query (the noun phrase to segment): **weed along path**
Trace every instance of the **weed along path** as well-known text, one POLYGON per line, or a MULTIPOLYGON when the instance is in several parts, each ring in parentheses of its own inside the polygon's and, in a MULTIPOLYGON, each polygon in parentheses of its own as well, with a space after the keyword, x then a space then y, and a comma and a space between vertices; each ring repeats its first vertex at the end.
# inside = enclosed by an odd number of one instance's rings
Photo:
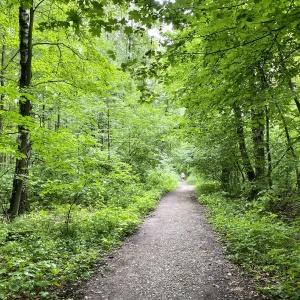
POLYGON ((220 245, 216 242, 216 237, 209 224, 205 221, 204 209, 194 198, 193 187, 182 182, 179 188, 163 197, 156 210, 146 219, 137 232, 126 240, 122 248, 108 256, 106 266, 101 272, 97 272, 87 285, 80 291, 85 295, 79 299, 98 300, 102 299, 115 300, 140 300, 155 299, 160 300, 169 299, 192 300, 245 299, 262 299, 247 282, 223 256, 220 245))

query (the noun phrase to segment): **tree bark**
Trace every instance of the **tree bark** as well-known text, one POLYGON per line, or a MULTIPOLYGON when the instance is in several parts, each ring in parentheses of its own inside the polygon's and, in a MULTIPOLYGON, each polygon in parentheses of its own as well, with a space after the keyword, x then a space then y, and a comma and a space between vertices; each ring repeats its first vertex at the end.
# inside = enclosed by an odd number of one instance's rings
MULTIPOLYGON (((270 137, 269 133, 270 125, 270 121, 268 115, 268 108, 266 104, 264 108, 259 107, 254 111, 252 111, 252 116, 254 119, 252 124, 256 124, 252 131, 253 135, 254 154, 256 167, 256 178, 260 187, 260 189, 265 187, 266 182, 270 188, 272 186, 271 173, 272 171, 270 147, 270 137), (267 152, 268 172, 266 175, 266 153, 267 152), (266 142, 265 139, 265 133, 266 135, 266 142)), ((269 85, 268 80, 263 67, 261 64, 258 64, 258 69, 260 74, 261 88, 262 95, 269 85)))
POLYGON ((238 142, 241 156, 244 168, 246 172, 247 178, 249 182, 253 182, 256 178, 254 170, 253 170, 246 146, 244 130, 242 122, 242 113, 240 108, 237 104, 233 106, 235 117, 236 130, 238 138, 238 142))
POLYGON ((55 131, 58 131, 60 129, 61 123, 61 118, 60 109, 58 108, 57 116, 57 120, 55 126, 55 131))
POLYGON ((254 156, 255 172, 255 178, 258 184, 259 184, 264 180, 265 174, 265 153, 264 138, 264 134, 265 126, 262 124, 265 119, 265 117, 263 111, 256 111, 252 110, 252 136, 254 156))
MULTIPOLYGON (((29 204, 27 194, 26 183, 29 173, 30 149, 31 151, 29 130, 23 125, 18 125, 18 149, 22 157, 17 159, 15 169, 10 207, 10 212, 13 217, 25 212, 29 210, 29 204)), ((26 8, 21 0, 19 11, 19 25, 20 47, 20 69, 21 67, 19 86, 21 92, 31 85, 32 67, 31 69, 32 61, 32 40, 33 18, 33 6, 29 9, 26 8)), ((24 96, 19 100, 19 112, 22 117, 29 117, 31 114, 32 106, 30 100, 24 96)))
MULTIPOLYGON (((1 57, 1 61, 0 80, 0 86, 3 87, 4 87, 5 83, 4 77, 5 73, 4 69, 5 61, 6 46, 4 45, 2 45, 1 57)), ((4 97, 5 97, 4 93, 1 93, 0 96, 0 111, 3 111, 4 109, 4 97)), ((3 123, 3 118, 1 113, 0 115, 0 135, 3 134, 3 128, 4 124, 3 123)), ((5 157, 6 156, 2 155, 0 157, 0 164, 4 163, 5 161, 5 157)))
POLYGON ((110 173, 111 171, 111 127, 110 129, 111 125, 110 114, 110 108, 108 104, 107 119, 107 127, 108 125, 107 132, 107 164, 108 164, 107 168, 107 172, 110 173))
POLYGON ((270 147, 270 120, 268 115, 269 111, 269 109, 270 108, 266 107, 266 142, 267 160, 268 164, 267 175, 268 185, 270 189, 273 185, 272 178, 272 159, 270 147))

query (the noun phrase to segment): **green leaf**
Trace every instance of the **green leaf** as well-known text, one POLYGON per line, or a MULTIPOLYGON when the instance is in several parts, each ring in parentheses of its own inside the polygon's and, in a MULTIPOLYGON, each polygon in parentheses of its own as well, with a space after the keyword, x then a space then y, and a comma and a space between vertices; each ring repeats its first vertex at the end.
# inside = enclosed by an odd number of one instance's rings
POLYGON ((60 284, 56 281, 54 281, 53 284, 58 287, 62 286, 60 285, 62 284, 60 284))
POLYGON ((20 290, 20 285, 19 285, 15 283, 10 283, 8 287, 10 291, 17 292, 20 290))
POLYGON ((116 53, 112 50, 108 50, 107 53, 110 58, 114 60, 116 60, 116 53))
POLYGON ((133 28, 129 26, 126 26, 124 30, 124 33, 128 35, 131 35, 133 32, 133 28))
POLYGON ((67 17, 68 16, 67 20, 70 21, 74 22, 76 24, 81 24, 82 20, 82 18, 76 10, 72 9, 70 11, 66 12, 67 17))
POLYGON ((38 287, 46 287, 52 284, 50 281, 37 281, 36 284, 38 287))
POLYGON ((134 10, 130 12, 129 13, 129 20, 134 20, 132 21, 138 22, 142 18, 139 12, 140 11, 134 10))
POLYGON ((102 3, 98 1, 92 1, 91 3, 94 9, 98 16, 99 15, 103 15, 104 13, 104 7, 103 3, 102 3))

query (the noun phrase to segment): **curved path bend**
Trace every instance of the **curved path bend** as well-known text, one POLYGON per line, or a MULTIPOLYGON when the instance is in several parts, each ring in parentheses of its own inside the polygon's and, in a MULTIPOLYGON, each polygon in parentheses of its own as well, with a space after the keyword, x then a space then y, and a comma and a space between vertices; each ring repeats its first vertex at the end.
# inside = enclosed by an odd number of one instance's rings
POLYGON ((233 265, 225 259, 220 245, 215 234, 205 219, 204 207, 195 200, 193 187, 182 182, 179 188, 163 197, 156 210, 142 224, 137 233, 127 239, 122 248, 107 258, 106 268, 94 276, 87 285, 83 288, 84 300, 146 300, 150 299, 163 300, 189 300, 252 299, 262 299, 251 285, 241 276, 233 265))

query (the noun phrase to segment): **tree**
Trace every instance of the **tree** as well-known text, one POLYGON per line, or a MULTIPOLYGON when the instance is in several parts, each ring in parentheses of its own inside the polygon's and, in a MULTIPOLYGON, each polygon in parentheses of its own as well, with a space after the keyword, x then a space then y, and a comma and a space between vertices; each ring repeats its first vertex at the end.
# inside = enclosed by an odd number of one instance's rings
MULTIPOLYGON (((86 2, 84 5, 80 2, 75 1, 68 4, 64 4, 57 0, 57 7, 63 6, 67 9, 65 15, 49 3, 42 1, 38 3, 22 0, 19 6, 19 30, 20 46, 19 50, 20 58, 20 74, 19 87, 20 91, 19 108, 21 119, 18 126, 18 139, 19 157, 16 158, 16 162, 10 206, 9 212, 14 216, 29 210, 29 205, 26 187, 29 174, 31 142, 30 139, 30 133, 32 124, 31 120, 33 111, 32 100, 32 93, 35 93, 32 87, 32 80, 36 77, 33 71, 33 48, 42 45, 56 47, 59 53, 57 69, 64 77, 62 81, 67 84, 79 86, 76 80, 76 72, 70 72, 70 65, 66 69, 62 57, 62 48, 66 48, 80 57, 79 51, 75 50, 67 44, 60 42, 39 41, 37 37, 35 43, 33 38, 34 28, 38 26, 43 30, 63 27, 66 28, 73 28, 78 35, 84 28, 84 18, 87 18, 91 30, 93 34, 99 34, 102 29, 110 31, 121 24, 124 24, 124 19, 120 20, 118 12, 114 15, 113 11, 104 11, 104 4, 95 1, 91 2, 86 2), (47 14, 52 17, 47 19, 43 12, 45 5, 49 11, 47 14), (36 25, 34 23, 34 17, 36 13, 41 13, 38 21, 36 25), (108 18, 109 14, 111 14, 112 18, 108 18), (70 73, 63 73, 67 70, 70 73), (78 9, 75 4, 79 4, 78 9), (55 15, 52 13, 55 9, 55 15), (83 15, 79 14, 83 11, 83 15), (61 62, 62 68, 59 65, 61 62)), ((59 111, 57 114, 56 130, 60 127, 61 121, 61 115, 59 111)), ((121 7, 126 4, 126 1, 113 1, 113 3, 121 7)), ((48 79, 48 82, 57 82, 62 79, 48 79)), ((45 111, 43 111, 41 122, 44 123, 45 117, 45 111)), ((91 87, 91 80, 86 87, 97 89, 96 87, 91 87)), ((2 50, 2 56, 4 60, 4 50, 2 50)), ((4 83, 2 79, 1 83, 2 87, 4 83)), ((2 67, 0 72, 4 72, 2 67)), ((3 98, 1 95, 1 103, 3 98)))
MULTIPOLYGON (((170 37, 171 41, 167 41, 169 70, 176 83, 177 95, 189 112, 200 111, 205 115, 206 110, 217 109, 227 115, 235 114, 236 135, 243 166, 241 176, 245 174, 252 186, 251 199, 266 187, 266 183, 273 187, 274 164, 281 163, 280 157, 276 157, 272 140, 277 133, 276 127, 281 122, 276 113, 275 102, 279 105, 287 105, 291 108, 289 113, 298 109, 298 99, 295 94, 298 58, 297 54, 298 44, 298 33, 294 30, 298 25, 297 15, 299 8, 297 3, 288 1, 279 1, 270 8, 267 2, 252 1, 236 5, 233 1, 226 2, 220 1, 195 3, 192 5, 179 1, 174 4, 169 3, 165 6, 166 12, 165 20, 173 20, 177 33, 170 37), (178 17, 170 8, 177 7, 178 17), (290 105, 293 100, 295 105, 290 105)), ((297 161, 297 156, 294 151, 293 159, 297 161)), ((298 169, 298 161, 293 168, 298 169)), ((293 180, 297 183, 298 174, 293 180)), ((294 140, 293 146, 298 142, 294 140)))
MULTIPOLYGON (((26 181, 28 180, 30 153, 30 141, 28 127, 26 123, 18 126, 18 137, 19 151, 22 157, 16 160, 15 172, 12 191, 12 195, 10 207, 10 211, 13 216, 19 215, 19 212, 24 212, 29 210, 29 206, 26 187, 26 181)), ((25 2, 21 1, 19 9, 19 23, 20 45, 19 54, 20 52, 20 78, 19 82, 20 92, 24 93, 31 84, 32 72, 32 42, 34 10, 32 5, 28 10, 25 2)), ((20 115, 26 120, 26 118, 30 118, 31 114, 32 106, 31 102, 28 96, 24 95, 20 97, 19 104, 20 115)))

